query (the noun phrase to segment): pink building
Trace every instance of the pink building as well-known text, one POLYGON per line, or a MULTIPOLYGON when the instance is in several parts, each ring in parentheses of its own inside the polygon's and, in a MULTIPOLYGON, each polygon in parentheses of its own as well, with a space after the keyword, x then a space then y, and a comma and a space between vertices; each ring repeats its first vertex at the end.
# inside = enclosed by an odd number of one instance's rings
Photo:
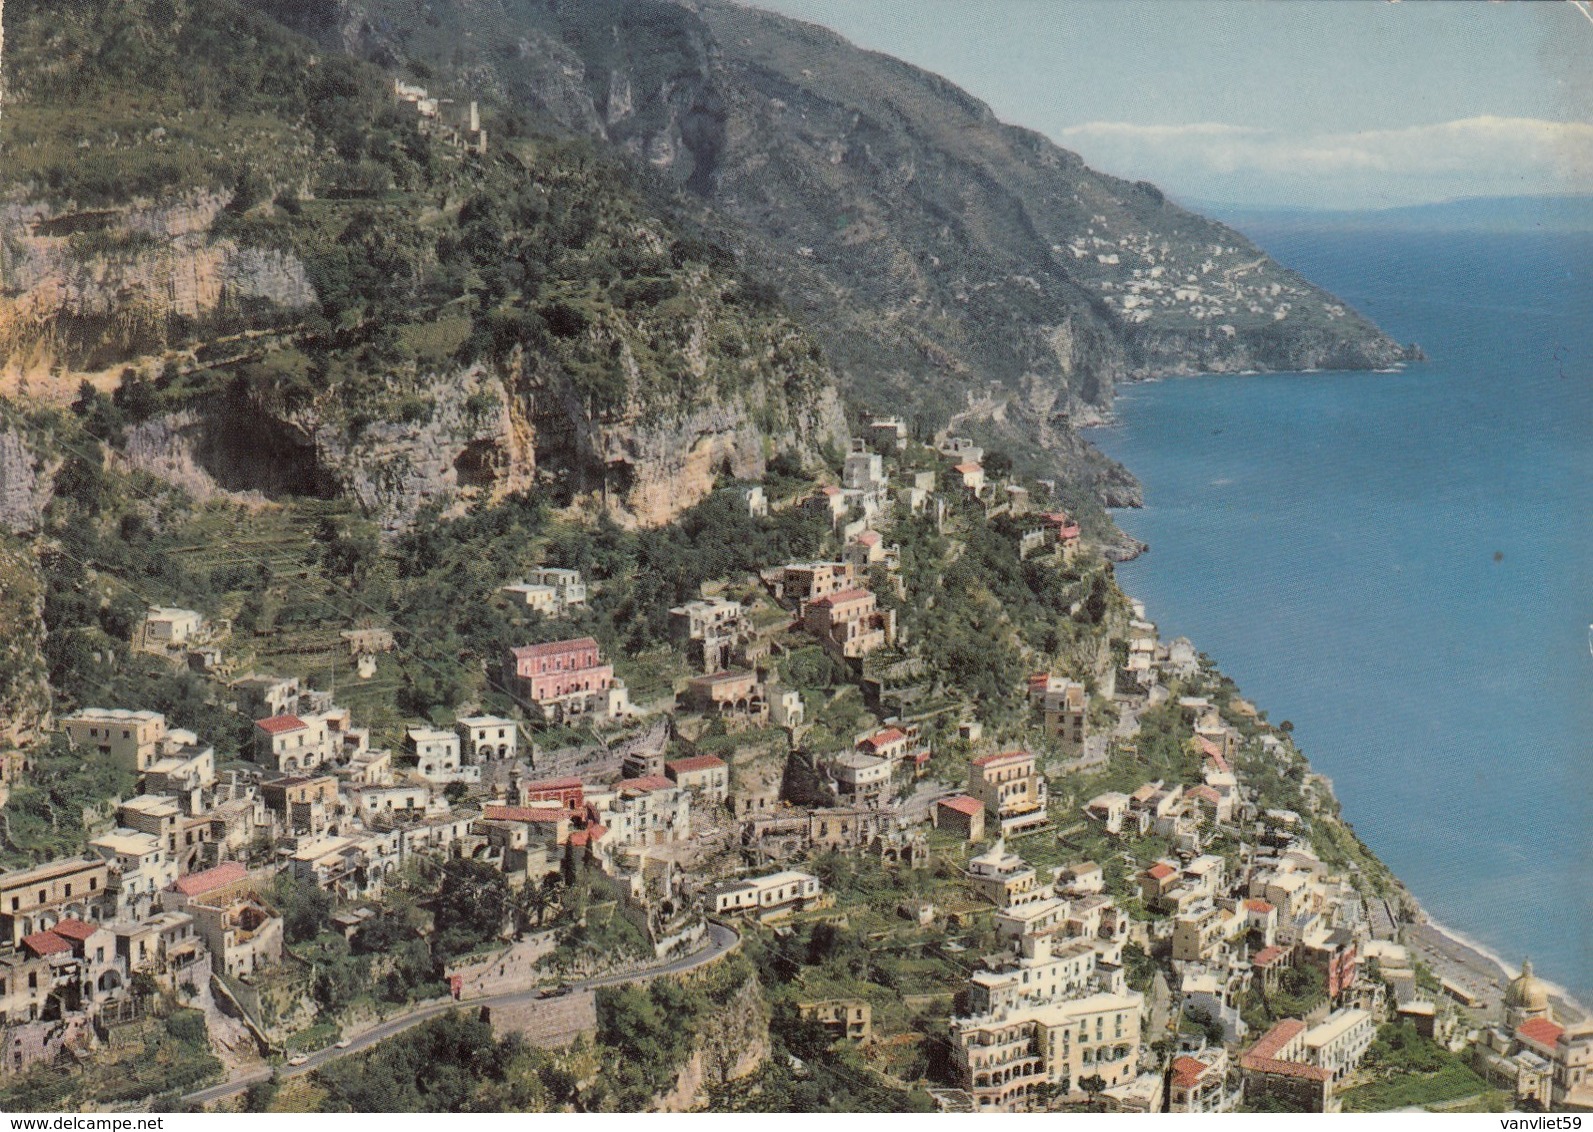
POLYGON ((513 648, 505 663, 505 680, 514 694, 537 705, 547 719, 557 722, 569 717, 596 713, 610 716, 623 714, 625 702, 622 684, 615 679, 612 666, 601 661, 599 646, 593 638, 587 637, 513 648))

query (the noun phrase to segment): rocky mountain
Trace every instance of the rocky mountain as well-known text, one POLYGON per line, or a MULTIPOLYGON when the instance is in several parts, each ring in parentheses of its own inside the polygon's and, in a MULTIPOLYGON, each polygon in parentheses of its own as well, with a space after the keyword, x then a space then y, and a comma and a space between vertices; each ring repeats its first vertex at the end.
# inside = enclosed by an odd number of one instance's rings
POLYGON ((852 45, 824 29, 737 4, 620 0, 433 2, 418 10, 406 0, 275 0, 277 14, 314 35, 403 73, 433 75, 495 100, 508 115, 533 110, 618 147, 666 174, 705 207, 706 222, 796 306, 843 370, 858 401, 878 408, 911 404, 930 426, 964 413, 1044 443, 1077 466, 1063 422, 1090 418, 1107 405, 1117 381, 1153 373, 1384 366, 1403 357, 1401 348, 1349 308, 1273 261, 1237 232, 1172 205, 1155 187, 1102 175, 1034 132, 1002 124, 983 103, 938 76, 852 45))
POLYGON ((834 377, 816 344, 720 248, 684 234, 620 163, 580 141, 510 139, 490 152, 399 98, 381 72, 341 56, 327 58, 271 20, 228 4, 132 2, 56 12, 47 5, 12 0, 4 166, 0 179, 0 361, 9 391, 90 409, 81 381, 114 395, 113 459, 178 483, 201 499, 222 492, 347 494, 394 532, 428 504, 445 510, 541 484, 565 501, 603 507, 624 523, 659 524, 701 499, 722 474, 753 478, 782 450, 810 461, 845 435, 834 377))
POLYGON ((922 433, 951 424, 1118 504, 1137 501, 1134 481, 1079 440, 1072 426, 1099 417, 1119 381, 1156 372, 1388 365, 1403 351, 1353 311, 1276 264, 1234 231, 1173 206, 1152 186, 1106 177, 1034 133, 999 123, 984 104, 942 79, 808 25, 735 4, 632 0, 269 0, 257 8, 149 0, 57 10, 36 0, 11 0, 0 202, 0 390, 71 401, 84 379, 106 394, 135 377, 115 457, 196 492, 347 494, 394 532, 427 505, 453 508, 539 483, 633 523, 666 522, 724 475, 753 476, 782 448, 809 460, 843 434, 839 386, 856 409, 905 410, 922 433), (430 84, 431 117, 394 88, 395 80, 430 84), (471 100, 485 106, 485 136, 460 118, 471 100))

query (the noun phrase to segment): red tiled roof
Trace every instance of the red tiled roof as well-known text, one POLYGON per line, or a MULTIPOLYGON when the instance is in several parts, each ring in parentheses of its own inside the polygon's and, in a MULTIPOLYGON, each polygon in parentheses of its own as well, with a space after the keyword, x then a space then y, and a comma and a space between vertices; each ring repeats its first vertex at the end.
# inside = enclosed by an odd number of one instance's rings
POLYGON ((822 494, 833 497, 842 494, 842 489, 834 485, 827 485, 821 489, 822 494))
POLYGON ((872 531, 864 531, 857 536, 855 541, 860 545, 869 546, 877 545, 881 540, 881 536, 878 532, 872 531))
POLYGON ((1146 875, 1152 879, 1161 880, 1171 876, 1175 875, 1176 870, 1164 863, 1159 863, 1146 870, 1146 875))
POLYGON ((1275 964, 1286 955, 1286 950, 1278 946, 1270 946, 1263 949, 1254 956, 1252 960, 1253 967, 1266 968, 1275 964))
POLYGON ((1331 1072, 1327 1069, 1302 1063, 1263 1058, 1257 1058, 1247 1054, 1241 1060, 1241 1067, 1247 1070, 1268 1074, 1320 1081, 1324 1082, 1331 1079, 1331 1072))
POLYGON ((51 930, 56 934, 70 940, 84 941, 100 929, 95 926, 74 918, 67 918, 58 922, 51 930))
POLYGON ((894 727, 880 731, 860 741, 859 747, 867 747, 873 750, 906 739, 905 733, 894 727))
POLYGON ((1264 914, 1274 910, 1275 906, 1266 900, 1260 899, 1250 899, 1245 901, 1244 907, 1249 911, 1264 914))
POLYGON ((46 930, 26 936, 20 942, 37 957, 43 957, 54 954, 63 954, 72 952, 72 945, 67 939, 50 930, 46 930))
POLYGON ((1003 761, 1028 759, 1033 757, 1029 752, 1018 750, 978 756, 971 760, 972 765, 982 767, 992 765, 1003 761))
POLYGON ((1220 802, 1221 797, 1216 790, 1208 785, 1201 784, 1188 790, 1185 796, 1207 801, 1215 805, 1220 802))
POLYGON ((676 783, 666 777, 655 775, 650 775, 637 778, 620 780, 616 785, 615 789, 648 792, 675 788, 676 783))
POLYGON ((600 823, 593 823, 589 824, 586 831, 593 842, 599 841, 605 836, 608 831, 606 826, 600 823))
POLYGON ((489 820, 497 820, 527 822, 554 822, 572 816, 572 810, 552 806, 534 807, 498 805, 486 805, 483 810, 483 816, 489 820))
POLYGON ((873 597, 870 591, 859 588, 849 588, 813 601, 810 606, 827 608, 841 603, 873 597))
POLYGON ((1209 1067, 1204 1063, 1189 1057, 1179 1057, 1172 1063, 1173 1077, 1173 1083, 1176 1087, 1188 1089, 1194 1087, 1198 1082, 1201 1075, 1209 1067))
POLYGON ((574 831, 569 835, 568 844, 578 848, 585 847, 590 839, 589 834, 585 831, 574 831))
POLYGON ((1028 685, 1031 690, 1048 685, 1051 677, 1049 673, 1041 672, 1029 676, 1027 681, 1028 685))
POLYGON ((308 727, 303 720, 293 715, 278 715, 255 721, 255 727, 270 735, 278 735, 308 727))
POLYGON ((247 878, 247 869, 241 862, 229 861, 200 872, 187 874, 177 879, 173 887, 184 896, 198 896, 243 879, 247 878))
POLYGON ((1549 1047, 1554 1047, 1565 1029, 1547 1018, 1533 1018, 1518 1027, 1516 1033, 1519 1037, 1536 1042, 1549 1047))
POLYGON ((1306 1029, 1305 1023, 1298 1019, 1286 1018, 1275 1023, 1245 1054, 1245 1060, 1255 1059, 1268 1060, 1306 1029))
POLYGON ((982 466, 978 464, 965 462, 954 466, 954 470, 965 475, 970 473, 982 471, 982 466))
POLYGON ((584 784, 579 777, 570 776, 564 777, 533 781, 522 785, 522 793, 547 792, 582 788, 584 784))
POLYGON ((926 748, 917 752, 913 756, 914 765, 922 765, 928 763, 932 756, 932 752, 926 748))
POLYGON ((599 646, 593 637, 583 637, 539 644, 515 647, 510 651, 518 659, 551 656, 582 649, 595 649, 599 646))
POLYGON ((711 755, 703 755, 676 760, 666 763, 666 769, 678 773, 684 773, 726 767, 727 765, 723 760, 711 755))
POLYGON ((1070 517, 1066 512, 1060 511, 1042 513, 1041 518, 1045 521, 1054 525, 1060 526, 1067 525, 1071 521, 1070 517))
POLYGON ((983 810, 983 805, 978 800, 966 795, 958 795, 953 797, 940 799, 938 805, 959 812, 971 817, 976 815, 983 810))

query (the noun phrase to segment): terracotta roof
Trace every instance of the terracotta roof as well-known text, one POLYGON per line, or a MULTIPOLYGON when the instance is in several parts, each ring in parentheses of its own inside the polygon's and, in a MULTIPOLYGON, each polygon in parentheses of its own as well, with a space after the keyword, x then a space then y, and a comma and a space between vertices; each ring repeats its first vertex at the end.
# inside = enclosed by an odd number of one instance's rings
POLYGON ((1266 900, 1260 899, 1249 899, 1244 902, 1245 908, 1249 911, 1264 914, 1275 910, 1275 906, 1266 900))
POLYGON ((894 727, 880 731, 862 740, 859 744, 860 748, 865 746, 876 750, 880 747, 906 739, 905 733, 894 727))
POLYGON ((1529 1020, 1518 1027, 1516 1031, 1517 1036, 1550 1047, 1554 1047, 1565 1029, 1549 1019, 1540 1017, 1529 1020))
POLYGON ((834 485, 827 485, 821 489, 822 494, 833 497, 842 494, 842 489, 834 485))
POLYGON ((978 800, 966 795, 958 795, 953 797, 940 799, 938 805, 959 812, 971 817, 982 811, 984 807, 978 800))
POLYGON ((1180 1088, 1192 1088, 1197 1084, 1201 1075, 1209 1067, 1204 1063, 1189 1057, 1179 1057, 1172 1063, 1173 1077, 1173 1085, 1180 1088))
POLYGON ((483 816, 489 820, 548 823, 571 817, 573 811, 556 807, 529 807, 498 805, 486 805, 483 810, 483 816))
POLYGON ((871 592, 865 589, 857 588, 849 588, 813 601, 810 606, 827 608, 834 605, 872 597, 871 592))
POLYGON ((67 918, 58 922, 51 930, 56 934, 70 940, 84 941, 100 929, 95 926, 74 918, 67 918))
POLYGON ((1216 790, 1208 785, 1201 784, 1188 790, 1185 796, 1208 801, 1214 805, 1220 802, 1221 797, 1216 790))
POLYGON ((1069 515, 1065 512, 1059 511, 1042 513, 1041 518, 1047 522, 1057 526, 1067 525, 1071 520, 1069 515))
POLYGON ((1245 1060, 1256 1059, 1265 1060, 1273 1058, 1275 1054, 1308 1028, 1300 1019, 1286 1018, 1275 1023, 1245 1054, 1245 1060))
POLYGON ((568 844, 575 847, 584 847, 588 844, 589 838, 589 834, 585 831, 574 831, 569 835, 568 844))
POLYGON ((1253 966, 1263 968, 1272 966, 1286 955, 1286 949, 1276 946, 1270 946, 1263 949, 1254 956, 1252 962, 1253 966))
POLYGON ((598 645, 594 638, 584 637, 539 644, 515 647, 510 651, 518 659, 552 656, 583 649, 596 649, 598 645))
POLYGON ((968 463, 964 462, 954 466, 954 470, 964 475, 983 470, 981 465, 973 463, 968 463))
POLYGON ((972 765, 982 767, 988 766, 1004 761, 1014 761, 1028 759, 1033 757, 1029 752, 1018 750, 1004 752, 979 756, 971 760, 972 765))
POLYGON ((917 752, 913 756, 913 760, 916 765, 922 765, 930 761, 932 757, 932 752, 926 748, 917 752))
POLYGON ((877 532, 871 530, 862 532, 857 536, 855 541, 860 545, 869 546, 877 545, 881 540, 881 535, 877 532))
POLYGON ((726 767, 727 765, 723 760, 711 755, 702 755, 673 761, 666 763, 666 769, 678 773, 698 771, 726 767))
POLYGON ((185 896, 198 896, 246 878, 248 870, 241 862, 229 861, 200 872, 187 874, 177 879, 173 887, 185 896))
POLYGON ((21 943, 37 957, 43 957, 54 954, 64 954, 72 952, 72 945, 68 940, 52 931, 46 930, 23 937, 21 943))
POLYGON ((572 776, 534 781, 522 784, 522 793, 576 789, 581 789, 584 785, 582 779, 572 776))
POLYGON ((676 783, 666 777, 655 775, 650 775, 631 779, 623 779, 616 783, 615 789, 648 792, 676 788, 676 783))
POLYGON ((1246 1055, 1241 1060, 1241 1068, 1248 1070, 1268 1074, 1320 1081, 1324 1082, 1331 1079, 1331 1072, 1324 1068, 1303 1063, 1261 1058, 1246 1055))
POLYGON ((1161 880, 1171 876, 1175 875, 1176 870, 1164 863, 1159 863, 1146 870, 1146 875, 1152 879, 1161 880))
POLYGON ((605 824, 593 822, 589 824, 586 831, 593 842, 601 840, 608 833, 608 829, 605 824))
POLYGON ((264 732, 271 735, 278 735, 308 727, 303 720, 293 715, 278 715, 255 721, 255 727, 264 732))

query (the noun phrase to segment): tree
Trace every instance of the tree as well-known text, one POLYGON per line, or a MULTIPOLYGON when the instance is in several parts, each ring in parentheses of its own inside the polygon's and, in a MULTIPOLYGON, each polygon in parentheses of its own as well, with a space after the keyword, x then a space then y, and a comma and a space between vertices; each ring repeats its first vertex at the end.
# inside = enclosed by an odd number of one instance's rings
POLYGON ((1106 1081, 1098 1073, 1082 1078, 1079 1082, 1079 1087, 1088 1095, 1090 1104, 1092 1108, 1096 1107, 1098 1095, 1106 1089, 1106 1081))
POLYGON ((329 923, 332 910, 332 898, 313 883, 299 880, 287 874, 281 874, 274 884, 274 894, 283 918, 285 939, 291 944, 314 939, 329 923))
POLYGON ((486 862, 466 859, 451 859, 443 866, 439 889, 433 900, 436 930, 435 942, 438 953, 444 955, 461 954, 480 944, 499 938, 509 917, 511 905, 507 882, 502 873, 486 862))

